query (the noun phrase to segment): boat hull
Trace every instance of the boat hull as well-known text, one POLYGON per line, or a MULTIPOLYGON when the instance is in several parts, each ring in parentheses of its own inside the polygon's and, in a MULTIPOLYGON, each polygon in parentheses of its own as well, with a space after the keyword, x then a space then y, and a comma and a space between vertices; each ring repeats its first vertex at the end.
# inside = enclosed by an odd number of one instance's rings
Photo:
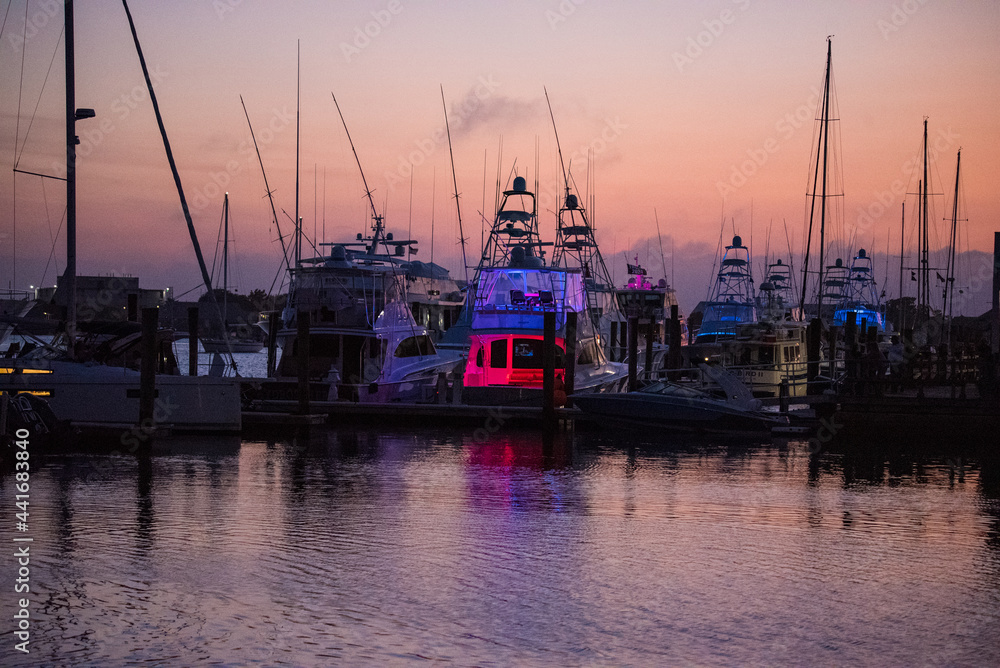
POLYGON ((718 402, 694 399, 689 400, 668 398, 637 392, 616 394, 582 395, 574 394, 572 398, 575 405, 591 418, 601 422, 607 421, 657 429, 668 429, 681 431, 718 432, 749 431, 754 432, 767 432, 773 427, 787 424, 786 420, 756 411, 743 411, 718 402))
MULTIPOLYGON (((36 392, 45 397, 56 417, 73 425, 131 428, 139 423, 140 374, 134 370, 70 362, 48 361, 31 369, 37 373, 26 373, 24 368, 14 368, 14 373, 0 373, 0 392, 36 392)), ((156 427, 188 432, 238 432, 241 428, 241 405, 240 388, 237 379, 200 376, 157 375, 155 382, 156 397, 153 418, 156 427)))

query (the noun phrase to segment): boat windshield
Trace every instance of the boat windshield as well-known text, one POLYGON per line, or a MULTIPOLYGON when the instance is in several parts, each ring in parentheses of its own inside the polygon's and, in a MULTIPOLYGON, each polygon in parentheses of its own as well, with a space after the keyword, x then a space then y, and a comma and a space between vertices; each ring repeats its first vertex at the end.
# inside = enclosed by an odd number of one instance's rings
POLYGON ((673 383, 663 382, 657 382, 643 388, 639 391, 644 393, 685 398, 706 398, 706 393, 700 390, 694 388, 681 386, 673 383))

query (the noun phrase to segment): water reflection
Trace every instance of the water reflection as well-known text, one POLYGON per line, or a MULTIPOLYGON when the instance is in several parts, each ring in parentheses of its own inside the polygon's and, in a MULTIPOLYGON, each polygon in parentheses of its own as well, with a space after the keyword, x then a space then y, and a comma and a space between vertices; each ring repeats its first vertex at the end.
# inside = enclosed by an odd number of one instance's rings
MULTIPOLYGON (((30 663, 114 665, 176 657, 177 661, 313 665, 391 663, 421 658, 469 664, 858 663, 877 655, 884 663, 998 663, 1000 653, 1000 476, 995 458, 909 455, 896 451, 811 451, 808 443, 773 443, 591 432, 540 434, 507 428, 485 440, 461 429, 385 431, 321 428, 281 440, 165 439, 150 456, 68 454, 52 457, 32 478, 32 523, 39 559, 32 573, 32 595, 39 606, 30 663)), ((4 477, 0 491, 10 499, 12 479, 4 477)))

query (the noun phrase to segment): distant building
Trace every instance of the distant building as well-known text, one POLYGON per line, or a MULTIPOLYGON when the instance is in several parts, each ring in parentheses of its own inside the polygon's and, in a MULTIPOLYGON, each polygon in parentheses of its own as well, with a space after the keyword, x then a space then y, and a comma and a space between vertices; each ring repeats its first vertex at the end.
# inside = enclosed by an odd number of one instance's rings
MULTIPOLYGON (((138 321, 141 308, 161 307, 171 295, 169 289, 140 289, 138 276, 78 276, 76 287, 77 322, 98 321, 125 322, 129 320, 138 321)), ((42 306, 43 316, 52 319, 64 318, 67 302, 63 276, 59 276, 56 287, 35 289, 35 298, 42 306)))

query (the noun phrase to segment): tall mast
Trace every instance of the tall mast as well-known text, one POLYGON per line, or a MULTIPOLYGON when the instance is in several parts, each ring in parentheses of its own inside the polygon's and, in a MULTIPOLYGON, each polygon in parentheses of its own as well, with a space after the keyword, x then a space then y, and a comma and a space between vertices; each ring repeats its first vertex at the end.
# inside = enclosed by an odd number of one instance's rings
POLYGON ((296 120, 296 154, 295 199, 295 224, 296 228, 295 239, 295 264, 297 268, 301 259, 301 238, 302 234, 301 225, 301 221, 299 213, 300 177, 300 39, 297 42, 297 77, 296 120))
POLYGON ((223 336, 226 336, 227 318, 228 274, 228 250, 229 208, 228 193, 226 191, 224 201, 224 234, 223 257, 223 336))
POLYGON ((899 289, 898 296, 899 302, 897 318, 897 325, 900 335, 905 328, 906 324, 903 296, 904 256, 905 251, 904 247, 905 237, 905 200, 902 204, 901 225, 900 264, 899 275, 899 289))
POLYGON ((948 337, 945 341, 950 341, 951 322, 951 315, 948 311, 949 307, 953 309, 953 296, 955 268, 955 262, 957 234, 959 186, 960 172, 961 149, 959 149, 957 156, 955 190, 954 197, 949 256, 946 275, 946 282, 944 292, 944 302, 942 310, 942 316, 947 319, 946 333, 948 337))
POLYGON ((928 203, 927 198, 929 190, 927 150, 928 139, 927 124, 926 116, 924 120, 923 145, 923 186, 921 198, 922 204, 921 225, 922 225, 920 265, 923 278, 921 298, 923 307, 926 309, 928 317, 930 316, 929 265, 928 203))
POLYGON ((76 299, 76 180, 75 175, 77 138, 75 134, 76 111, 75 106, 74 24, 73 7, 73 0, 65 0, 64 18, 65 26, 65 74, 66 98, 65 102, 66 142, 67 157, 66 162, 67 233, 66 238, 67 246, 65 280, 64 284, 67 296, 66 328, 67 340, 67 351, 70 359, 75 358, 76 320, 77 316, 76 299))
POLYGON ((824 267, 825 228, 827 204, 828 140, 830 119, 829 115, 830 97, 830 87, 832 64, 832 36, 829 36, 823 98, 817 149, 817 162, 812 185, 809 226, 803 272, 803 282, 799 308, 804 314, 807 291, 810 249, 816 204, 816 188, 820 175, 820 153, 822 157, 822 179, 820 199, 820 241, 818 271, 818 291, 817 318, 822 316, 823 273, 824 267))

